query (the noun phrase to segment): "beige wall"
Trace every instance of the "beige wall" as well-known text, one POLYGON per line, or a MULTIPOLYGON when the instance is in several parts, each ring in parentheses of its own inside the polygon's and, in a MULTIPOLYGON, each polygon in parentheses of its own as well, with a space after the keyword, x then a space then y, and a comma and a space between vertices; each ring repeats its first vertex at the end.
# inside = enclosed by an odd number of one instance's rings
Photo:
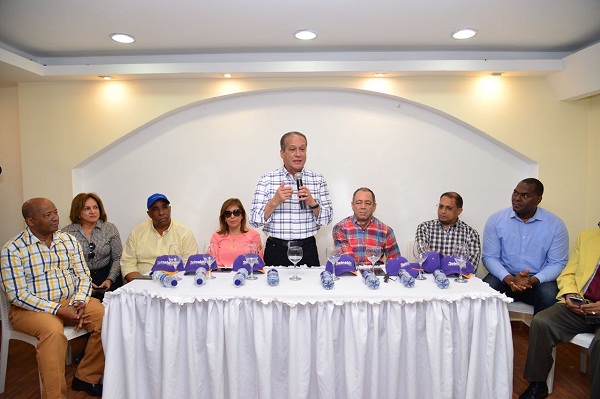
MULTIPOLYGON (((590 100, 590 125, 589 140, 586 154, 587 164, 587 188, 586 193, 587 205, 586 203, 587 214, 590 223, 595 223, 600 222, 600 94, 590 100)), ((578 190, 579 193, 585 190, 578 190)))
POLYGON ((18 92, 17 88, 0 88, 0 165, 4 171, 0 175, 0 247, 24 227, 23 219, 21 215, 21 206, 23 202, 23 190, 21 174, 21 163, 19 135, 18 92))
POLYGON ((215 80, 162 80, 146 81, 43 83, 20 84, 18 94, 22 152, 23 194, 19 199, 45 195, 55 201, 63 218, 61 225, 65 225, 72 196, 71 169, 98 151, 134 129, 165 113, 195 101, 220 95, 246 91, 300 87, 337 87, 370 90, 391 94, 435 108, 474 126, 539 163, 540 178, 546 186, 543 206, 557 213, 565 220, 573 241, 580 229, 593 227, 600 217, 598 199, 599 164, 596 154, 600 153, 600 98, 569 102, 559 102, 544 78, 502 78, 493 81, 497 86, 493 92, 483 90, 481 78, 441 78, 358 79, 354 78, 215 80))

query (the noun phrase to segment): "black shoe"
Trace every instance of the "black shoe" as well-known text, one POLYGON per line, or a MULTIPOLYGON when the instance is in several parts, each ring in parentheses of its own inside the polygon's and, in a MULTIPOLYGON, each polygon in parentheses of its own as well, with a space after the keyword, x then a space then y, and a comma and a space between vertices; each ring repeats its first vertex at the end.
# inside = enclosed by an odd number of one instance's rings
POLYGON ((98 397, 102 397, 102 392, 103 386, 101 383, 95 384, 85 382, 81 380, 74 376, 72 383, 72 389, 76 391, 85 391, 88 395, 98 397))
POLYGON ((546 382, 531 382, 527 389, 519 396, 519 399, 543 399, 548 397, 548 388, 546 382))

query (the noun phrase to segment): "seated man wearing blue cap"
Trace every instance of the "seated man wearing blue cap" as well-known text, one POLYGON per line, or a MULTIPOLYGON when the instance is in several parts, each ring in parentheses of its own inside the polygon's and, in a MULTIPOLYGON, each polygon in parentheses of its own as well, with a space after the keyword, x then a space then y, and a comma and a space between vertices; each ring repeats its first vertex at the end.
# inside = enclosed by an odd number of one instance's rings
POLYGON ((158 256, 167 254, 171 245, 176 245, 180 248, 184 264, 189 256, 198 252, 195 237, 189 228, 176 221, 171 219, 171 209, 170 202, 164 194, 156 193, 147 198, 147 213, 150 218, 133 229, 128 238, 121 259, 121 269, 122 275, 127 283, 137 276, 149 272, 158 256))

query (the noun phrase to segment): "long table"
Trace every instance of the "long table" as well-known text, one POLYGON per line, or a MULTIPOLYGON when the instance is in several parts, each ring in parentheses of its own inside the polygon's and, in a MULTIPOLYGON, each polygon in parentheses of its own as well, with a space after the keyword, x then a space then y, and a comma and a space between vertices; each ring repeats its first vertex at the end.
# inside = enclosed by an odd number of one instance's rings
POLYGON ((507 307, 510 300, 473 276, 466 285, 452 282, 447 290, 438 289, 431 275, 407 289, 398 281, 381 282, 380 290, 370 290, 358 276, 342 276, 330 291, 322 289, 319 276, 320 268, 297 268, 302 281, 291 281, 292 268, 279 268, 280 285, 269 287, 264 274, 240 287, 233 286, 233 273, 214 273, 217 277, 201 287, 195 286, 191 276, 183 276, 177 288, 166 288, 150 280, 136 280, 105 296, 105 313, 102 336, 106 358, 104 381, 104 398, 158 398, 278 398, 404 398, 437 399, 448 398, 499 399, 512 397, 513 356, 512 337, 507 307))

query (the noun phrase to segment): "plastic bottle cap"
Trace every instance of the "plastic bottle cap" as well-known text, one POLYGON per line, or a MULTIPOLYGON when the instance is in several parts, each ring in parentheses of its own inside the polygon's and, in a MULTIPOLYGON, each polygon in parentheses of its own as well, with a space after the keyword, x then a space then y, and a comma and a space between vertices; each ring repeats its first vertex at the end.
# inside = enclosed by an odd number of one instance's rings
POLYGON ((171 282, 171 286, 177 286, 178 282, 177 280, 173 279, 171 282))

